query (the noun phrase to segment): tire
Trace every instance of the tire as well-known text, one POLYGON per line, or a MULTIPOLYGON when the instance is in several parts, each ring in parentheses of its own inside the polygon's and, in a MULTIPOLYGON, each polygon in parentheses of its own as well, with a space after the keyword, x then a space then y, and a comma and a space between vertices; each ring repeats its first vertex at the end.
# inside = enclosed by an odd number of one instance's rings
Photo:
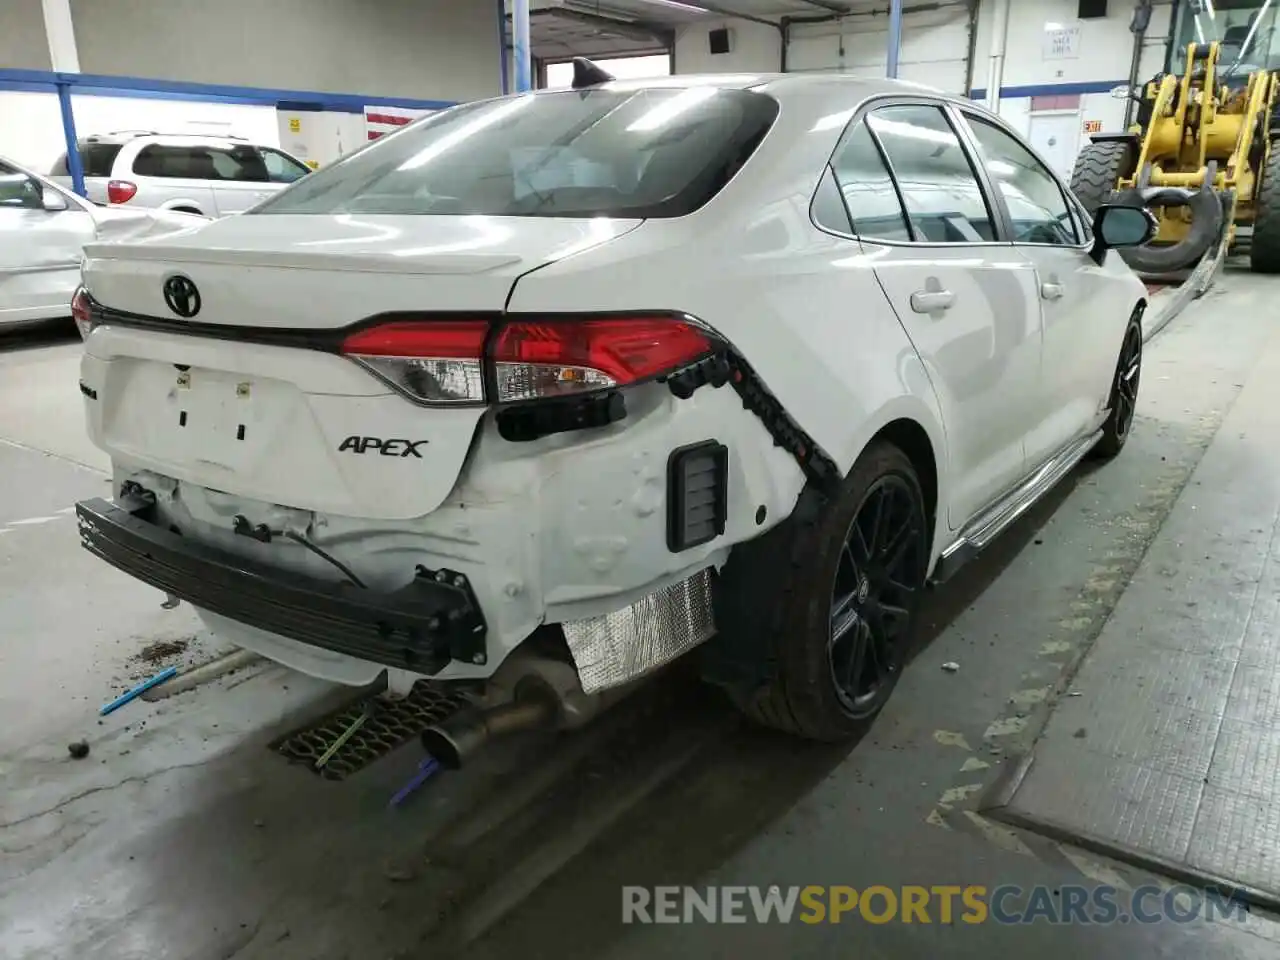
POLYGON ((1250 263, 1252 271, 1267 274, 1280 273, 1280 147, 1273 142, 1269 147, 1262 171, 1261 187, 1257 196, 1250 252, 1250 263))
POLYGON ((1123 449, 1132 431, 1140 383, 1143 346, 1143 335, 1140 312, 1131 318, 1127 327, 1118 358, 1108 400, 1109 412, 1102 429, 1102 436, 1089 455, 1096 459, 1112 459, 1123 449))
POLYGON ((835 499, 817 508, 803 497, 793 516, 762 538, 736 550, 723 572, 716 613, 725 645, 762 654, 770 669, 754 683, 728 688, 736 704, 752 721, 814 741, 840 741, 855 737, 868 727, 893 691, 914 641, 920 600, 923 593, 931 530, 919 481, 910 459, 897 446, 877 441, 859 457, 835 499), (867 550, 878 559, 874 565, 866 562, 867 550))
POLYGON ((1129 141, 1104 141, 1088 143, 1078 156, 1071 178, 1070 188, 1092 216, 1098 207, 1107 201, 1115 190, 1121 177, 1128 175, 1136 160, 1133 144, 1129 141))

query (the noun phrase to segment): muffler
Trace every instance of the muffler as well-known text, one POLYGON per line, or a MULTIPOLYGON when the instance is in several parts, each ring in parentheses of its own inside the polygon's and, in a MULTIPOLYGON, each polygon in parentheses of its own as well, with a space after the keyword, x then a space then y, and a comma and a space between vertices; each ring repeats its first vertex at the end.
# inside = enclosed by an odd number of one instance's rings
POLYGON ((622 699, 635 689, 635 683, 588 695, 584 692, 572 664, 542 656, 517 653, 510 657, 490 681, 486 699, 490 703, 466 708, 421 732, 421 740, 425 750, 445 769, 457 770, 493 739, 515 733, 539 729, 575 729, 585 725, 605 709, 622 699))

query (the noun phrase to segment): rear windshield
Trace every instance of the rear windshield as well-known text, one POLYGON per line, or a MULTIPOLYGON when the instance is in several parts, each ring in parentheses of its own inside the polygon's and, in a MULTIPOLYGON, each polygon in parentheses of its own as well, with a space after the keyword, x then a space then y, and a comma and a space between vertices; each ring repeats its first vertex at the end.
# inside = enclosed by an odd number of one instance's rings
POLYGON ((775 119, 779 107, 771 97, 746 91, 702 86, 621 91, 605 89, 548 93, 469 104, 438 113, 405 128, 308 177, 258 207, 253 214, 378 214, 582 217, 675 217, 694 211, 716 194, 748 158, 775 119))
MULTIPOLYGON (((114 161, 122 146, 118 143, 94 143, 81 141, 78 145, 84 177, 111 177, 114 161)), ((67 157, 64 153, 55 164, 51 171, 51 176, 68 176, 69 172, 67 157)))

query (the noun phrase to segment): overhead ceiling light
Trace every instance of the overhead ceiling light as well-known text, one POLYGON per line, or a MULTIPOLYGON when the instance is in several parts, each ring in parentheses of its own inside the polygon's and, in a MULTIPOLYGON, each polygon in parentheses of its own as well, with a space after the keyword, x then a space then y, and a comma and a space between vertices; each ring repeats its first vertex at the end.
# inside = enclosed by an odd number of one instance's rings
POLYGON ((638 0, 638 2, 680 10, 687 12, 707 14, 713 12, 708 9, 691 3, 680 2, 680 0, 638 0))

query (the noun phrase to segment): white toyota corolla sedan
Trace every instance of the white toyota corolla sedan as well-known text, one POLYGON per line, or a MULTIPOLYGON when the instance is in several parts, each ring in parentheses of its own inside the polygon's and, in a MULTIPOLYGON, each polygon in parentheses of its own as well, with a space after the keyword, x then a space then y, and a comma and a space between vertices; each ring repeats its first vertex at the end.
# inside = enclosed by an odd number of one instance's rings
POLYGON ((304 179, 247 213, 166 238, 88 247, 76 312, 86 336, 81 385, 92 439, 114 460, 115 498, 78 504, 84 545, 112 565, 191 604, 223 638, 304 672, 353 686, 386 682, 394 693, 420 680, 460 681, 506 719, 468 731, 553 721, 573 725, 645 674, 698 646, 703 672, 757 720, 814 739, 855 735, 883 706, 905 663, 925 583, 949 576, 1086 456, 1117 454, 1134 423, 1146 290, 1111 248, 1149 239, 1149 214, 1107 206, 1091 221, 1060 180, 1005 123, 972 103, 906 84, 831 76, 722 76, 618 83, 581 64, 579 88, 473 102, 421 120, 304 179))

